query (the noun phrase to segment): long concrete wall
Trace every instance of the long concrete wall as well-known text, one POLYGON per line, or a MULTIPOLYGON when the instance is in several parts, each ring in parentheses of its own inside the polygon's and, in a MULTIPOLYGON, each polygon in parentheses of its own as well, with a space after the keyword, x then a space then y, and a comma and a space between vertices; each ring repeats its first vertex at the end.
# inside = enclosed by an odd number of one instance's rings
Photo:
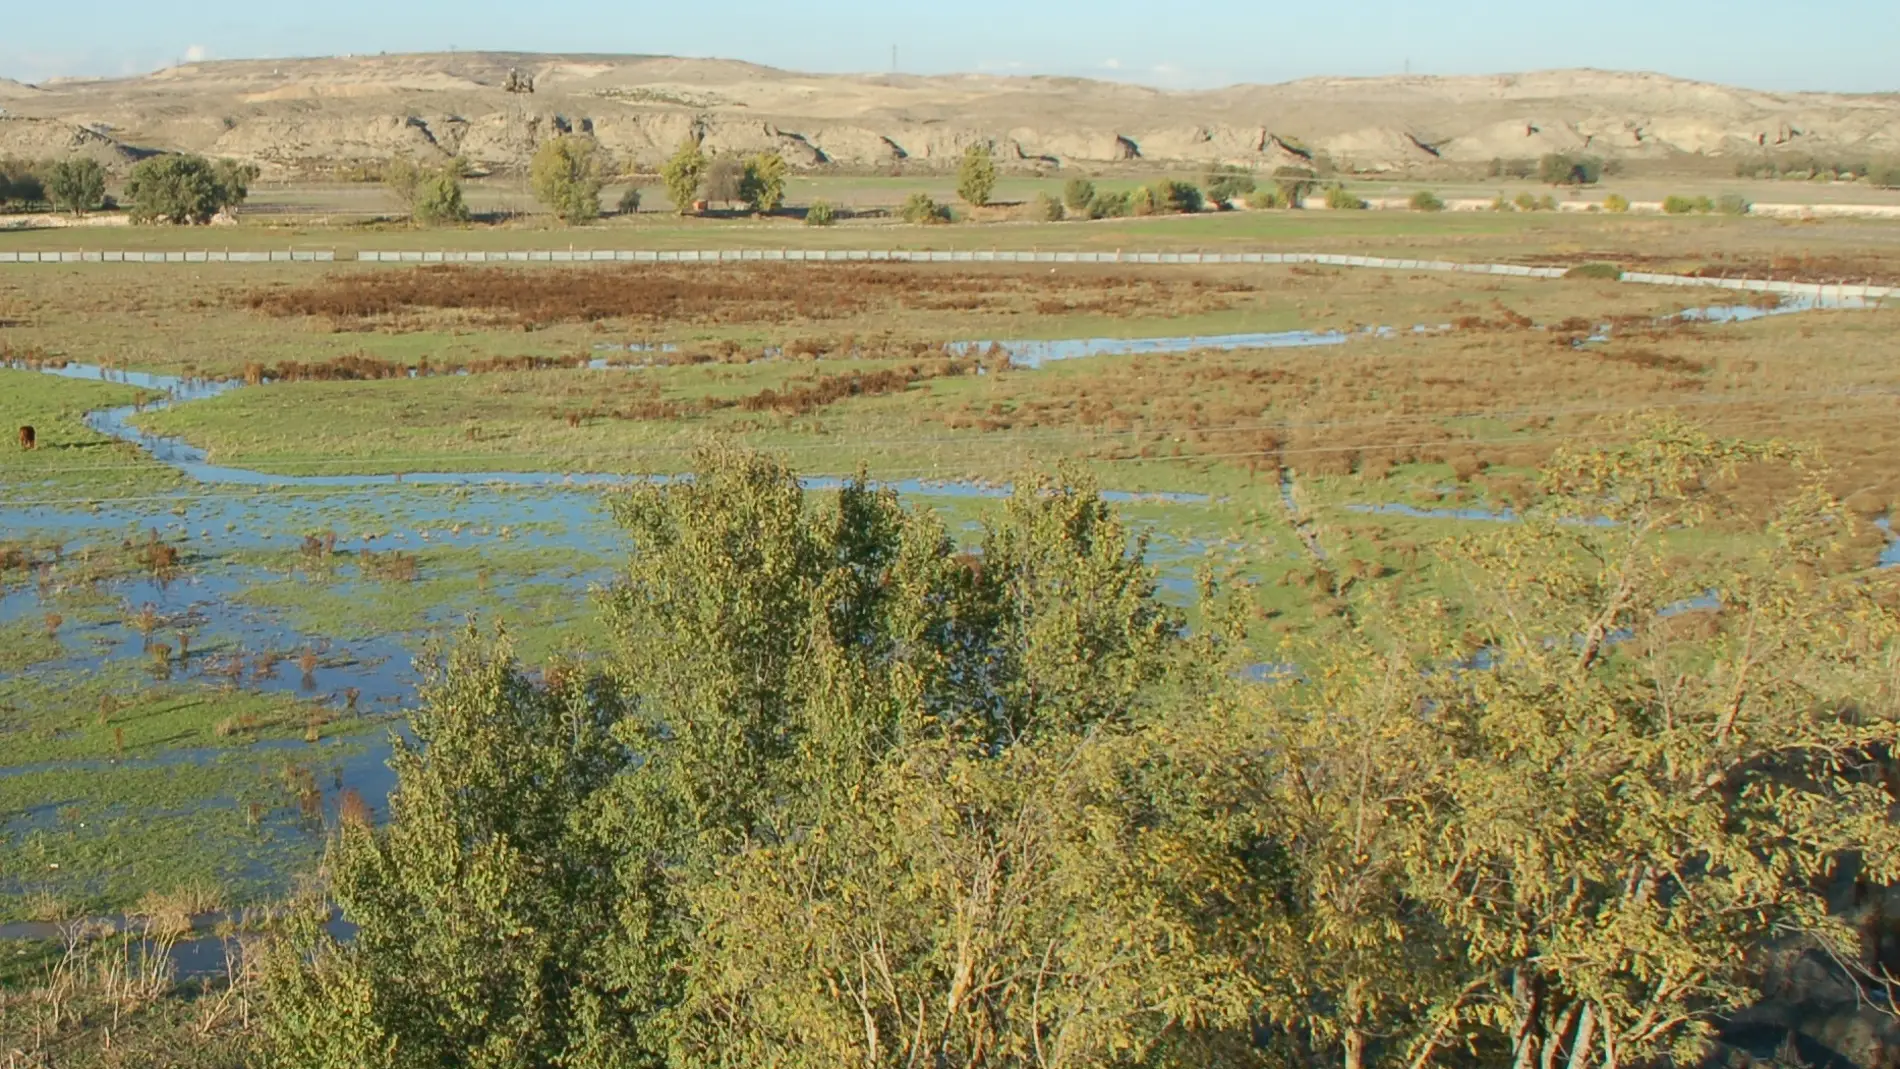
MULTIPOLYGON (((1549 279, 1564 278, 1566 268, 1291 252, 1125 252, 996 250, 992 251, 725 249, 721 250, 648 250, 364 251, 357 254, 357 261, 394 264, 463 263, 667 263, 848 262, 1164 265, 1309 265, 1549 279)), ((328 250, 303 251, 235 252, 209 250, 193 252, 0 252, 0 264, 142 263, 146 264, 336 262, 336 253, 328 250)), ((1826 284, 1757 279, 1700 277, 1626 271, 1621 281, 1634 284, 1678 286, 1779 294, 1825 301, 1874 301, 1900 298, 1900 287, 1851 284, 1826 284)))

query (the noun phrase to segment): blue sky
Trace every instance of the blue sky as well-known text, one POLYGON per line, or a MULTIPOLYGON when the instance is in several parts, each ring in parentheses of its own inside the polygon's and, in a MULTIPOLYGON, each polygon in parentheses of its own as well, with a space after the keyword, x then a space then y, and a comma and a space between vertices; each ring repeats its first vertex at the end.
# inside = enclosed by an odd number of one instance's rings
POLYGON ((1895 0, 1832 0, 1806 7, 1779 0, 1585 0, 1569 3, 1479 0, 1425 5, 1412 0, 1247 0, 1229 5, 1148 0, 966 0, 926 5, 910 0, 732 0, 707 4, 634 4, 621 0, 173 0, 91 0, 81 18, 59 4, 22 0, 0 20, 0 75, 31 81, 59 74, 122 74, 149 70, 188 58, 234 58, 459 49, 631 52, 723 57, 815 71, 887 70, 893 44, 908 72, 990 71, 1107 77, 1177 88, 1278 81, 1313 75, 1377 75, 1403 72, 1461 74, 1579 66, 1646 70, 1770 89, 1900 91, 1900 9, 1895 0))

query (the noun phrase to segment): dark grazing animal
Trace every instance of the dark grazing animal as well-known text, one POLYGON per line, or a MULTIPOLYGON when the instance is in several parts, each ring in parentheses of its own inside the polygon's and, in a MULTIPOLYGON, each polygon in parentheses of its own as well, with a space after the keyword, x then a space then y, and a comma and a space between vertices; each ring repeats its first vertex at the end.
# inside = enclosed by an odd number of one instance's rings
POLYGON ((30 426, 21 426, 18 431, 18 440, 20 447, 24 450, 35 450, 37 444, 35 427, 30 426))

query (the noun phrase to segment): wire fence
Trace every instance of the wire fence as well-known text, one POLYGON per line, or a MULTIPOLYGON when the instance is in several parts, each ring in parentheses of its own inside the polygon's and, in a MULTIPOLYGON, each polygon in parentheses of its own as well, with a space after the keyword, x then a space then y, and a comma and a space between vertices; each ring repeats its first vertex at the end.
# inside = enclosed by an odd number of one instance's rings
MULTIPOLYGON (((1018 250, 868 250, 730 249, 708 250, 364 250, 354 254, 355 261, 392 264, 627 263, 869 262, 904 263, 1178 266, 1305 265, 1548 279, 1564 278, 1567 268, 1296 252, 1158 252, 1018 250)), ((0 264, 142 263, 147 264, 336 262, 353 258, 333 250, 286 250, 252 251, 203 250, 195 251, 0 251, 0 264)), ((1633 284, 1707 288, 1786 295, 1822 301, 1874 301, 1900 298, 1900 287, 1844 283, 1818 283, 1761 279, 1623 272, 1620 280, 1633 284)))

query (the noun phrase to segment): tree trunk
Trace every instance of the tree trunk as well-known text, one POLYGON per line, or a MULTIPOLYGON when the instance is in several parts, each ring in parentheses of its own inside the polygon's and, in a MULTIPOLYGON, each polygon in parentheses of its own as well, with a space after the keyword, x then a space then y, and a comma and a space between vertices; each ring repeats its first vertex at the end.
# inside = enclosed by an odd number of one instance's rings
POLYGON ((1365 1038, 1363 1033, 1355 1029, 1346 1031, 1344 1038, 1344 1069, 1364 1069, 1364 1056, 1365 1038))
POLYGON ((1586 1069, 1590 1062, 1595 1041, 1596 1017, 1593 1006, 1586 1005, 1582 1011, 1571 1050, 1568 1069, 1586 1069))
POLYGON ((1536 989, 1526 971, 1520 968, 1513 972, 1513 1003, 1518 1022, 1514 1043, 1515 1048, 1514 1069, 1532 1069, 1538 1046, 1535 1024, 1542 1011, 1536 996, 1536 989))

